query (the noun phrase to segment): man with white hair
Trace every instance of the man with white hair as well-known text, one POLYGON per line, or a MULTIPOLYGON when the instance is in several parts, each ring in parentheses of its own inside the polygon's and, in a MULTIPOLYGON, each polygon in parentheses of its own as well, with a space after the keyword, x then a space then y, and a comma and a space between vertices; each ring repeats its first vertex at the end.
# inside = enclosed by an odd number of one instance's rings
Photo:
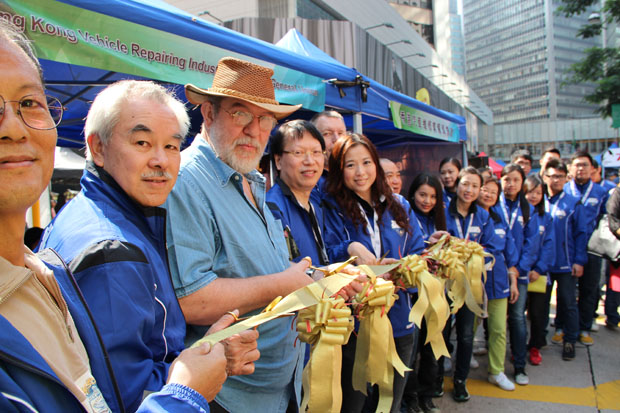
MULTIPOLYGON (((164 88, 154 82, 126 80, 110 85, 95 98, 86 120, 85 133, 88 146, 88 162, 81 181, 82 190, 59 214, 46 230, 41 240, 41 248, 53 248, 67 261, 90 307, 110 356, 125 406, 132 412, 142 401, 144 391, 158 391, 165 382, 170 364, 184 348, 185 322, 171 283, 166 254, 165 237, 166 212, 162 207, 176 180, 180 163, 180 147, 189 125, 189 120, 183 104, 164 88)), ((255 331, 247 331, 236 341, 244 341, 240 349, 247 365, 240 368, 228 365, 228 374, 248 373, 252 371, 252 361, 258 357, 255 331)), ((229 316, 228 324, 234 320, 229 316)))
POLYGON ((384 171, 386 179, 393 193, 400 194, 402 188, 402 184, 401 171, 395 163, 389 159, 385 158, 380 158, 380 164, 384 171))

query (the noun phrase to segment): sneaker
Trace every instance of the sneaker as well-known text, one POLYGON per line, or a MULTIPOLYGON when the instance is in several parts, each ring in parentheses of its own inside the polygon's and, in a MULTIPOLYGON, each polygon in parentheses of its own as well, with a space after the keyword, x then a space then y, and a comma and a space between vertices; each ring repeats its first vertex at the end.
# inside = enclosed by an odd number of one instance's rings
POLYGON ((562 330, 558 329, 554 334, 551 339, 552 343, 557 344, 562 344, 564 335, 564 333, 562 330))
POLYGON ((563 347, 562 355, 562 359, 566 361, 573 360, 575 357, 575 348, 574 343, 564 342, 563 347))
POLYGON ((494 384, 501 388, 502 390, 511 391, 515 390, 515 386, 507 377, 503 372, 498 373, 500 374, 495 375, 489 374, 488 377, 488 381, 493 384, 494 384))
POLYGON ((462 380, 454 379, 453 382, 454 386, 453 395, 453 399, 457 402, 465 402, 469 400, 470 396, 467 390, 466 385, 466 380, 462 380))
POLYGON ((542 356, 540 355, 540 351, 536 348, 531 348, 529 352, 529 360, 531 364, 536 366, 539 365, 542 361, 542 356))
POLYGON ((583 344, 587 346, 589 346, 593 345, 594 342, 593 339, 588 332, 582 331, 579 336, 579 341, 583 344))
POLYGON ((433 404, 432 398, 428 397, 420 397, 420 407, 424 413, 440 413, 441 411, 438 407, 433 404))
POLYGON ((478 356, 485 355, 489 352, 488 351, 487 347, 483 346, 479 347, 474 348, 473 352, 473 356, 474 355, 478 356))
POLYGON ((592 332, 598 332, 600 327, 599 328, 599 324, 598 324, 594 321, 592 324, 592 325, 589 331, 592 332))
POLYGON ((434 385, 434 389, 432 397, 435 398, 439 398, 443 396, 444 394, 444 380, 443 376, 439 375, 437 378, 434 385))
POLYGON ((515 382, 520 385, 524 386, 529 384, 529 378, 524 369, 522 368, 518 368, 520 369, 515 369, 515 382))
POLYGON ((618 323, 614 323, 610 321, 606 321, 605 327, 610 330, 616 330, 618 326, 618 323))
POLYGON ((475 369, 477 369, 479 367, 479 363, 472 355, 470 362, 470 368, 475 369))

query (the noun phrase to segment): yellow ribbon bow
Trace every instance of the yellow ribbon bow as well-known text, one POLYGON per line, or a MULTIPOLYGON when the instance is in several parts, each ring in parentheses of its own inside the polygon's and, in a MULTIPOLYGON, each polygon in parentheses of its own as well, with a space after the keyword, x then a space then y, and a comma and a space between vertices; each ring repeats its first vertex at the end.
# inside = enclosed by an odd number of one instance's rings
POLYGON ((366 266, 359 266, 360 269, 368 275, 370 279, 365 285, 363 290, 356 297, 360 325, 358 334, 352 378, 352 384, 354 389, 366 394, 366 383, 377 384, 379 388, 379 400, 377 412, 389 412, 393 401, 393 383, 394 369, 404 377, 405 372, 410 370, 400 359, 396 351, 391 324, 387 314, 397 298, 394 293, 395 289, 393 282, 376 277, 371 269, 366 266))
POLYGON ((350 308, 346 306, 344 299, 340 297, 336 298, 327 297, 315 306, 301 310, 298 317, 297 326, 299 340, 311 344, 311 354, 308 363, 304 369, 302 382, 304 390, 304 396, 300 410, 310 412, 340 412, 342 401, 341 379, 342 357, 342 345, 346 344, 354 327, 353 319, 350 308))

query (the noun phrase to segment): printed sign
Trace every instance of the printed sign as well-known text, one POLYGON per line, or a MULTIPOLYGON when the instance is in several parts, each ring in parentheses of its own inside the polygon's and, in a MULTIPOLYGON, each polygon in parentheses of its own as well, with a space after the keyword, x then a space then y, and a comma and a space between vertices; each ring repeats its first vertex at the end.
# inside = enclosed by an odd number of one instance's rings
POLYGON ((390 105, 393 123, 396 128, 416 133, 421 135, 435 138, 453 142, 459 142, 459 131, 458 124, 449 121, 420 110, 412 108, 394 101, 390 101, 390 105))

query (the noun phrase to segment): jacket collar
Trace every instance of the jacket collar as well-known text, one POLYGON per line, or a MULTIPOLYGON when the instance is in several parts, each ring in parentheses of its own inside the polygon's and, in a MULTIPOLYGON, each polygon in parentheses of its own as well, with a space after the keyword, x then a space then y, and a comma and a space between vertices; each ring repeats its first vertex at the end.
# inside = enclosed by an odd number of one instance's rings
MULTIPOLYGON (((448 209, 450 215, 457 216, 461 216, 457 209, 457 197, 455 196, 450 202, 448 209)), ((468 211, 468 215, 470 214, 474 214, 477 212, 477 208, 478 208, 476 203, 474 200, 470 206, 468 211)))

